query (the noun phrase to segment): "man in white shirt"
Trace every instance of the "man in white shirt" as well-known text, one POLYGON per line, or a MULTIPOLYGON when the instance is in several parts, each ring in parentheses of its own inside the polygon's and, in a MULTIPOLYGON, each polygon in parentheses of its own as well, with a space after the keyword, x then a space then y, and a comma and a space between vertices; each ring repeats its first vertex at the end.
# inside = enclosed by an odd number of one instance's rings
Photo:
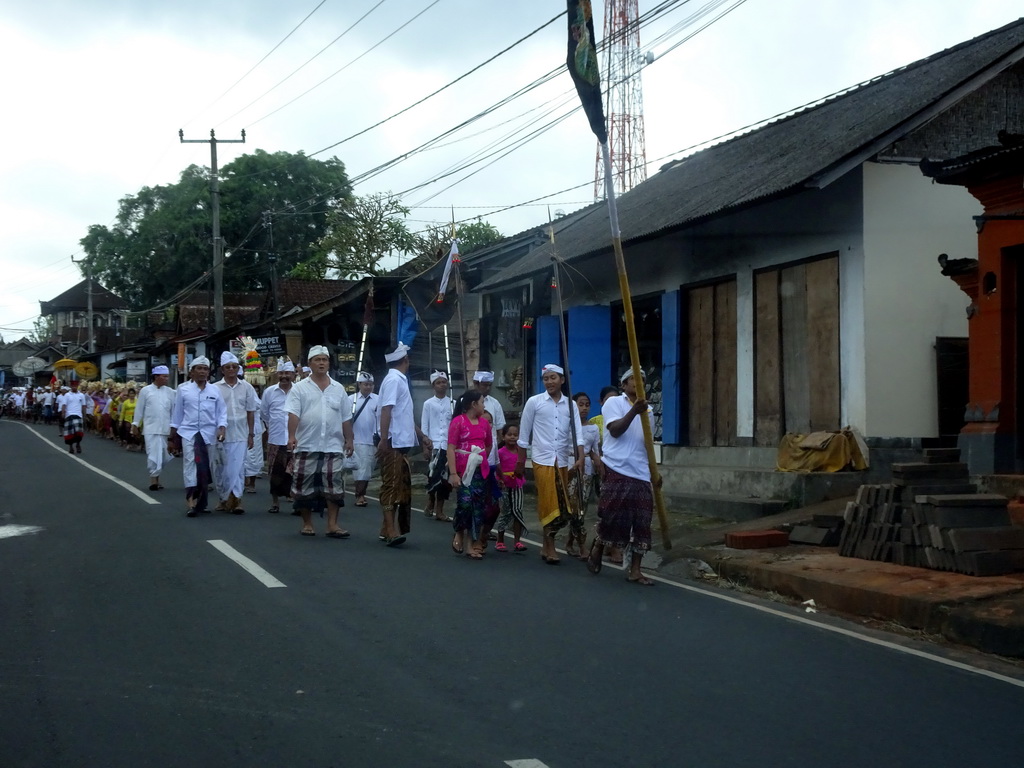
POLYGON ((519 456, 515 472, 519 477, 524 475, 528 448, 532 447, 531 459, 536 487, 538 516, 544 533, 542 557, 548 564, 559 564, 559 560, 555 546, 554 537, 557 531, 568 523, 569 515, 568 493, 568 472, 571 465, 577 472, 582 469, 584 458, 582 426, 578 410, 562 389, 565 380, 564 369, 553 363, 542 368, 542 381, 546 391, 530 397, 525 404, 521 419, 518 446, 519 456))
POLYGON ((154 491, 163 489, 159 482, 162 469, 174 457, 167 451, 167 439, 170 433, 170 422, 176 395, 175 390, 166 385, 169 379, 169 367, 161 365, 154 367, 152 372, 153 382, 141 389, 136 404, 131 429, 134 437, 138 438, 141 432, 144 438, 147 461, 147 468, 150 479, 149 491, 154 491))
POLYGON ((225 404, 227 413, 227 426, 225 438, 218 448, 217 468, 215 473, 217 490, 220 501, 215 510, 240 514, 244 513, 241 502, 245 484, 245 464, 246 452, 253 447, 255 437, 254 428, 255 415, 259 408, 256 392, 251 384, 239 378, 240 364, 238 358, 233 353, 224 351, 220 359, 220 366, 223 378, 215 383, 225 404))
POLYGON ((379 396, 374 393, 374 377, 369 372, 361 371, 356 376, 358 391, 352 398, 354 447, 353 456, 355 467, 352 471, 354 481, 355 507, 367 507, 366 495, 368 484, 375 467, 376 444, 379 439, 379 396))
POLYGON ((418 442, 413 402, 407 374, 410 364, 407 345, 399 341, 395 350, 384 357, 390 369, 380 388, 380 441, 377 452, 381 475, 380 501, 383 513, 382 529, 379 538, 391 548, 403 543, 411 528, 411 471, 407 454, 418 442))
POLYGON ((54 408, 55 396, 52 389, 48 389, 43 392, 40 398, 43 410, 43 418, 46 425, 52 424, 54 415, 54 408))
POLYGON ((280 497, 290 498, 292 481, 292 476, 288 469, 289 462, 288 439, 288 414, 285 408, 288 395, 293 387, 296 373, 294 364, 290 361, 280 362, 277 368, 278 383, 270 386, 265 390, 261 402, 261 420, 267 425, 268 463, 270 491, 273 505, 268 509, 268 513, 280 513, 280 497))
POLYGON ((425 454, 428 461, 426 490, 427 488, 428 498, 425 515, 441 522, 451 522, 451 518, 444 514, 443 507, 450 495, 452 487, 448 482, 447 451, 448 430, 452 417, 453 406, 452 399, 448 394, 449 384, 447 373, 436 369, 429 377, 435 395, 423 403, 421 413, 421 431, 425 437, 425 454))
POLYGON ((349 532, 338 527, 339 507, 344 504, 343 458, 352 454, 353 444, 351 401, 343 386, 328 375, 330 357, 326 346, 318 345, 309 350, 308 359, 311 375, 293 386, 287 396, 286 407, 288 414, 288 448, 294 452, 292 498, 303 519, 302 535, 315 536, 311 515, 314 508, 327 504, 327 534, 329 538, 349 538, 349 532))
POLYGON ((208 486, 212 480, 209 446, 215 442, 223 442, 227 427, 227 414, 226 407, 217 387, 209 384, 210 362, 205 356, 194 358, 190 366, 190 381, 184 383, 178 388, 171 418, 168 445, 169 452, 183 457, 183 473, 186 495, 187 517, 196 517, 198 513, 208 512, 208 486))
POLYGON ((58 434, 63 436, 63 413, 64 403, 68 391, 68 387, 61 387, 55 397, 55 406, 54 411, 58 428, 58 434))
POLYGON ((64 440, 69 448, 69 453, 82 454, 81 442, 84 435, 84 425, 87 406, 92 404, 91 398, 79 391, 79 383, 76 378, 70 382, 72 390, 65 395, 61 411, 64 440))
POLYGON ((633 371, 629 368, 620 379, 624 395, 609 398, 602 407, 605 431, 602 454, 604 470, 598 512, 597 536, 592 545, 587 562, 588 569, 596 575, 601 569, 604 545, 632 550, 628 580, 639 585, 652 586, 654 582, 642 574, 640 567, 643 555, 652 547, 653 488, 642 422, 637 416, 651 420, 651 411, 646 400, 638 400, 633 371))

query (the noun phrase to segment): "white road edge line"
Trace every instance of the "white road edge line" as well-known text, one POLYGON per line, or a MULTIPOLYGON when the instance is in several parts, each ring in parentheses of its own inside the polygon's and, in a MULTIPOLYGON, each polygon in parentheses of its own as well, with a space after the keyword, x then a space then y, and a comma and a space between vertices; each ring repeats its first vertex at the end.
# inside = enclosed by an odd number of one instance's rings
POLYGON ((34 534, 45 530, 41 527, 37 526, 20 525, 16 524, 8 524, 6 525, 0 525, 0 539, 34 534))
MULTIPOLYGON (((933 654, 926 651, 908 647, 878 638, 862 634, 853 630, 819 622, 801 615, 792 614, 699 587, 670 580, 647 571, 646 575, 655 581, 687 591, 731 603, 735 605, 858 640, 881 647, 1003 682, 1024 689, 1024 680, 1018 679, 933 654)), ((523 541, 539 547, 540 543, 523 537, 523 541)), ((621 566, 610 566, 605 562, 604 567, 611 567, 624 570, 621 566)))
MULTIPOLYGON (((727 602, 746 608, 830 632, 950 667, 1003 682, 1019 688, 1024 688, 1024 680, 1015 678, 936 655, 931 653, 859 633, 853 630, 816 621, 807 617, 788 613, 692 585, 684 584, 647 572, 648 577, 654 580, 680 589, 727 602)), ((539 548, 542 543, 523 537, 521 540, 539 548)), ((625 570, 620 566, 610 566, 606 562, 603 566, 625 570)))
POLYGON ((268 588, 278 588, 287 586, 256 563, 239 552, 222 540, 207 540, 211 545, 254 577, 268 588))
POLYGON ((525 759, 521 760, 512 760, 504 761, 506 765, 512 768, 547 768, 546 764, 534 759, 525 759))
MULTIPOLYGON (((120 486, 133 494, 148 504, 153 505, 160 505, 161 502, 147 495, 129 484, 90 464, 79 458, 73 454, 67 453, 68 457, 78 462, 83 466, 120 486)), ((66 453, 60 446, 55 445, 37 431, 27 424, 21 424, 28 430, 47 445, 53 448, 62 454, 66 453)))

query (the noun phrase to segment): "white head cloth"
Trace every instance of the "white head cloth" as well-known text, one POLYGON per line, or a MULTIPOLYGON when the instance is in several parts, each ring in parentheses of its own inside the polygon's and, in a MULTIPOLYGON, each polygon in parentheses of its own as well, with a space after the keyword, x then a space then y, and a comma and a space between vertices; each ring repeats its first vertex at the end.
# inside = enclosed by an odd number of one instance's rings
POLYGON ((278 365, 277 370, 279 373, 284 372, 295 372, 295 365, 290 361, 286 361, 278 365))
POLYGON ((430 383, 432 384, 439 379, 444 379, 446 382, 448 379, 446 372, 438 370, 431 373, 430 378, 430 383))
POLYGON ((494 382, 494 376, 493 372, 487 371, 479 371, 479 370, 474 373, 473 380, 475 382, 494 382))
POLYGON ((364 371, 360 371, 356 377, 356 383, 373 383, 374 379, 373 375, 368 372, 364 371))
MULTIPOLYGON (((625 383, 627 379, 631 378, 634 374, 631 367, 624 372, 620 378, 620 383, 625 383)), ((642 379, 646 381, 646 375, 641 368, 640 373, 642 379)))
POLYGON ((545 364, 542 369, 542 373, 553 372, 558 374, 564 376, 564 370, 562 367, 555 364, 545 364))
POLYGON ((311 361, 313 357, 319 355, 323 355, 329 358, 330 354, 326 346, 322 345, 317 345, 310 349, 307 355, 307 361, 311 361))
POLYGON ((232 353, 228 351, 223 351, 220 357, 220 365, 223 366, 227 364, 239 364, 239 360, 237 356, 232 353))
POLYGON ((307 366, 303 366, 301 370, 303 374, 304 373, 308 374, 312 372, 311 368, 307 366))
POLYGON ((402 342, 398 342, 396 348, 393 352, 385 354, 385 358, 386 362, 391 363, 397 362, 406 357, 410 348, 402 342))
POLYGON ((190 370, 198 365, 210 367, 210 360, 204 356, 199 356, 201 357, 194 358, 189 367, 190 370))
POLYGON ((169 375, 169 370, 168 366, 160 365, 152 368, 152 375, 169 375))

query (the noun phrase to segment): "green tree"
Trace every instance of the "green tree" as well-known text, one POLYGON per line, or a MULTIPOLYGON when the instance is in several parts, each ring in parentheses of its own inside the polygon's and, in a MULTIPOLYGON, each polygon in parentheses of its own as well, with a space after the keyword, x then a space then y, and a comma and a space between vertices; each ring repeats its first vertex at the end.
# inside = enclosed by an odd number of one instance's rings
MULTIPOLYGON (((456 237, 459 242, 460 255, 467 255, 473 251, 502 240, 503 236, 495 226, 483 220, 456 225, 456 237)), ((428 227, 426 231, 421 237, 421 253, 435 255, 439 250, 447 253, 450 248, 451 238, 451 225, 433 225, 428 227)))
POLYGON ((380 263, 388 255, 403 255, 418 252, 421 242, 409 229, 403 219, 410 211, 388 193, 376 193, 344 200, 336 204, 328 215, 328 233, 318 241, 316 254, 295 271, 296 276, 311 278, 323 278, 328 271, 336 271, 341 278, 349 279, 385 273, 380 263))
MULTIPOLYGON (((326 233, 328 212, 333 205, 350 197, 351 189, 343 164, 336 157, 323 161, 292 153, 256 151, 236 159, 221 169, 221 232, 225 245, 225 289, 248 290, 268 287, 271 273, 268 256, 272 251, 278 259, 278 268, 285 272, 309 258, 311 245, 326 233)), ((81 242, 96 278, 138 310, 161 302, 211 269, 212 233, 208 169, 193 164, 183 171, 177 183, 144 188, 122 199, 113 226, 92 225, 81 242)))
POLYGON ((52 315, 47 316, 39 316, 33 322, 33 329, 28 338, 34 343, 44 343, 50 341, 56 334, 56 318, 52 315))

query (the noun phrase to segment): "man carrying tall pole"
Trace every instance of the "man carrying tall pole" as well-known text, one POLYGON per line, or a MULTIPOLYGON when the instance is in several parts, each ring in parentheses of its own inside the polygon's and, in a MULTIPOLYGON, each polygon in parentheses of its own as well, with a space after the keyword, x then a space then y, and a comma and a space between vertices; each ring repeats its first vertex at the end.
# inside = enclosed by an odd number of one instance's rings
MULTIPOLYGON (((567 64, 592 130, 600 142, 605 176, 605 185, 613 247, 621 292, 632 371, 641 371, 632 304, 621 239, 606 126, 601 98, 600 77, 596 51, 591 5, 589 0, 567 0, 568 36, 567 64)), ((671 549, 671 542, 668 536, 668 522, 661 491, 662 479, 656 463, 653 440, 653 432, 649 418, 642 418, 641 422, 655 504, 658 514, 664 549, 671 549)), ((635 401, 646 403, 646 394, 642 377, 633 376, 636 387, 635 401)))

